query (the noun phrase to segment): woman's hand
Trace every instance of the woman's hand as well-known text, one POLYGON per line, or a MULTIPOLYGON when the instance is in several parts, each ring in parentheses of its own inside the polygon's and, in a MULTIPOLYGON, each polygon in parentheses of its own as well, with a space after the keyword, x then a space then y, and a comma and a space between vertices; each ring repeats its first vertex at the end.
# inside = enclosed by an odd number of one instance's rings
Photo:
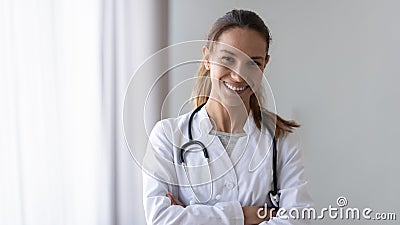
POLYGON ((166 196, 171 200, 171 205, 179 205, 183 207, 186 207, 181 201, 170 192, 168 192, 166 196))
MULTIPOLYGON (((262 207, 256 206, 246 206, 242 208, 244 216, 244 223, 245 225, 258 224, 264 221, 267 221, 272 217, 276 215, 276 210, 273 210, 271 216, 270 213, 271 212, 268 208, 266 209, 262 207), (260 209, 262 209, 262 211, 267 210, 266 215, 265 217, 260 217, 259 214, 260 209)), ((264 211, 263 214, 265 213, 264 211)))

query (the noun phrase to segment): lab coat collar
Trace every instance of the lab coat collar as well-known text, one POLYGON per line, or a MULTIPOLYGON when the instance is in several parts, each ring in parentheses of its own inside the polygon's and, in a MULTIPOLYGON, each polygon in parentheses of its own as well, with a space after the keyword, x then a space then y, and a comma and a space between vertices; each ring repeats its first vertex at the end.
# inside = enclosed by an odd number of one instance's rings
MULTIPOLYGON (((260 132, 256 126, 254 121, 252 112, 250 112, 243 129, 247 135, 247 137, 245 140, 241 140, 245 147, 239 151, 233 151, 231 157, 226 154, 220 159, 224 159, 224 165, 228 165, 230 169, 232 165, 236 165, 243 156, 250 145, 253 149, 251 155, 249 159, 248 170, 250 171, 254 171, 259 168, 262 163, 268 155, 270 149, 263 145, 266 143, 270 143, 268 139, 261 140, 260 132)), ((195 119, 199 126, 197 126, 200 132, 200 136, 203 142, 208 146, 209 143, 212 143, 215 137, 211 137, 210 132, 213 128, 212 123, 204 106, 198 113, 199 117, 195 119)), ((218 151, 218 154, 222 154, 219 151, 224 151, 224 148, 217 148, 214 150, 218 151)))
MULTIPOLYGON (((205 107, 204 105, 201 110, 196 114, 198 114, 198 118, 197 118, 201 132, 205 132, 205 134, 209 134, 213 127, 211 120, 209 117, 205 107)), ((252 134, 254 131, 258 129, 255 124, 254 121, 252 113, 252 111, 250 111, 243 129, 244 129, 245 133, 248 135, 252 134)))

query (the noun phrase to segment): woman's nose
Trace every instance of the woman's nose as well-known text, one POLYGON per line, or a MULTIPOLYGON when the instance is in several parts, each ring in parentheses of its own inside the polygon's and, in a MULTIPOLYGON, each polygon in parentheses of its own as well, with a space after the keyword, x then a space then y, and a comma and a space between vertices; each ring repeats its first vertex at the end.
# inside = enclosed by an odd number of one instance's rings
POLYGON ((230 74, 233 81, 235 81, 239 83, 239 82, 243 82, 244 80, 242 76, 243 75, 241 75, 238 73, 232 70, 231 69, 231 74, 230 74))

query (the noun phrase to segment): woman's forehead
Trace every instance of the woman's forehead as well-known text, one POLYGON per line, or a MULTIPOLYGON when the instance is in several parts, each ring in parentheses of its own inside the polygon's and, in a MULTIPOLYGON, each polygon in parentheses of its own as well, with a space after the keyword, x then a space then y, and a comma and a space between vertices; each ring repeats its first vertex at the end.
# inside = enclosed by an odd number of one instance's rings
POLYGON ((225 51, 226 53, 230 52, 241 55, 245 54, 250 57, 255 57, 260 56, 265 57, 266 53, 267 45, 265 38, 258 32, 254 30, 246 28, 233 28, 225 31, 219 36, 218 41, 216 45, 216 51, 225 51))

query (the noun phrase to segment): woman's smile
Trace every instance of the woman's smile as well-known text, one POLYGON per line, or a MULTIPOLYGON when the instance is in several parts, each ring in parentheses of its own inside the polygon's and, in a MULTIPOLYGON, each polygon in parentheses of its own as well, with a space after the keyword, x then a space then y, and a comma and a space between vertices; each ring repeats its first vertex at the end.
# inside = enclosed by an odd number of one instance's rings
POLYGON ((234 92, 238 94, 240 94, 247 90, 249 86, 247 84, 243 85, 244 84, 239 85, 226 82, 227 81, 222 81, 222 82, 227 89, 234 92))

